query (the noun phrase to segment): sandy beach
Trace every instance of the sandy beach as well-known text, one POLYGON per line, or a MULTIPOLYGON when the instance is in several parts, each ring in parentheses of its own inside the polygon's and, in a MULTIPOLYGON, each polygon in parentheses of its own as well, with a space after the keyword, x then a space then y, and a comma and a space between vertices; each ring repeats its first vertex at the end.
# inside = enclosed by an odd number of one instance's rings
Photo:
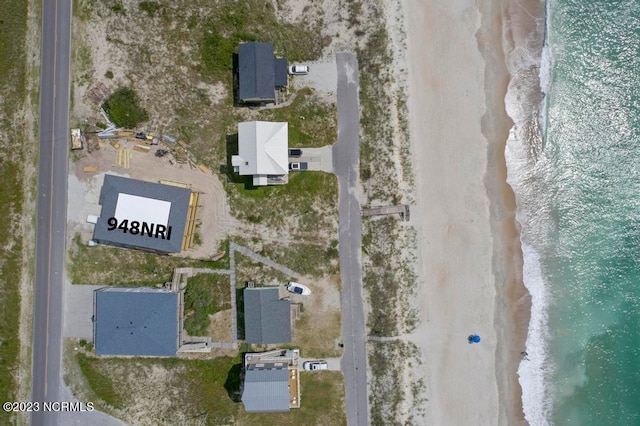
POLYGON ((428 2, 404 0, 407 32, 407 61, 411 143, 416 179, 416 215, 412 215, 418 232, 418 270, 420 286, 416 303, 421 315, 420 324, 409 338, 422 349, 427 398, 425 404, 426 424, 442 425, 501 424, 524 424, 517 367, 522 358, 529 316, 529 297, 522 283, 522 259, 513 193, 507 183, 503 149, 512 123, 505 110, 504 99, 509 81, 503 50, 503 2, 460 0, 436 0, 428 2), (467 337, 475 332, 482 337, 480 344, 468 344, 467 337))

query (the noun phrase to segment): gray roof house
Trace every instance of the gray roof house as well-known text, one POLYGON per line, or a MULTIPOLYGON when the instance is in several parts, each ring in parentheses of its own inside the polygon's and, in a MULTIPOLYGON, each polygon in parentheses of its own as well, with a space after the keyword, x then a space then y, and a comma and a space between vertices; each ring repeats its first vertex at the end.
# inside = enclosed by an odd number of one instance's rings
POLYGON ((259 344, 264 344, 287 343, 291 341, 291 321, 290 304, 289 300, 279 300, 279 289, 276 287, 259 287, 257 288, 245 288, 243 293, 244 300, 245 339, 248 343, 259 344))
POLYGON ((162 253, 177 253, 181 252, 191 193, 190 189, 110 175, 105 175, 99 199, 102 209, 94 229, 94 240, 101 243, 126 247, 139 248, 162 253))
POLYGON ((178 294, 164 289, 140 288, 105 287, 94 291, 94 339, 96 354, 102 355, 171 356, 175 356, 180 344, 180 332, 179 301, 178 294))
POLYGON ((238 54, 239 101, 246 103, 266 103, 275 102, 275 89, 287 86, 287 62, 285 58, 274 58, 274 48, 272 43, 264 42, 248 42, 239 44, 238 54))
POLYGON ((290 394, 288 380, 288 365, 280 363, 279 366, 272 364, 248 365, 246 366, 242 397, 241 398, 247 412, 278 412, 289 411, 290 407, 290 394))

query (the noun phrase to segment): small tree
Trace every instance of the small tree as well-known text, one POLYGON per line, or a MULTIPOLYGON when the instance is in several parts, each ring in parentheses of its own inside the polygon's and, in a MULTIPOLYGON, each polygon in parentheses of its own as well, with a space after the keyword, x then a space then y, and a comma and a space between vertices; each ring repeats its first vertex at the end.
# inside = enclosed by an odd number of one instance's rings
POLYGON ((135 128, 141 122, 148 120, 148 115, 146 111, 138 105, 138 97, 132 88, 124 87, 119 89, 114 93, 103 103, 102 107, 116 125, 120 127, 129 128, 135 128))

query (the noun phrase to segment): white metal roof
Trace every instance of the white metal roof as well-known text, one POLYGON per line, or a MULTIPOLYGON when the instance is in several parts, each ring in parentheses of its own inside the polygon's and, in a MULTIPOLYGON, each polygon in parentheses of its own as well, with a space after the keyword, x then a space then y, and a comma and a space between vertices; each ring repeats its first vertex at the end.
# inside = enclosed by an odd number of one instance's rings
POLYGON ((238 124, 238 133, 239 155, 232 157, 233 165, 239 167, 239 175, 288 175, 288 122, 273 122, 253 121, 251 122, 243 122, 238 124))

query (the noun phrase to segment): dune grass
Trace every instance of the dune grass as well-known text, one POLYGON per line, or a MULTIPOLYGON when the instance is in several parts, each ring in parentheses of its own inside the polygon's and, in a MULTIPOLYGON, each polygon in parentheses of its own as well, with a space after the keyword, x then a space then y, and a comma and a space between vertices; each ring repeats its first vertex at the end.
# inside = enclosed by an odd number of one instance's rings
MULTIPOLYGON (((16 400, 17 385, 15 372, 18 368, 20 345, 18 333, 20 298, 19 288, 23 272, 23 250, 22 227, 24 203, 24 187, 29 185, 24 180, 26 166, 31 163, 25 154, 28 144, 21 141, 31 141, 24 134, 23 124, 18 118, 19 112, 27 97, 25 51, 24 46, 27 28, 28 2, 22 1, 0 0, 0 59, 0 91, 2 99, 0 106, 0 148, 3 152, 2 165, 0 169, 0 216, 2 220, 0 224, 0 294, 2 294, 2 307, 0 311, 0 400, 7 401, 16 400)), ((7 424, 13 421, 14 415, 0 411, 0 423, 7 424)))

